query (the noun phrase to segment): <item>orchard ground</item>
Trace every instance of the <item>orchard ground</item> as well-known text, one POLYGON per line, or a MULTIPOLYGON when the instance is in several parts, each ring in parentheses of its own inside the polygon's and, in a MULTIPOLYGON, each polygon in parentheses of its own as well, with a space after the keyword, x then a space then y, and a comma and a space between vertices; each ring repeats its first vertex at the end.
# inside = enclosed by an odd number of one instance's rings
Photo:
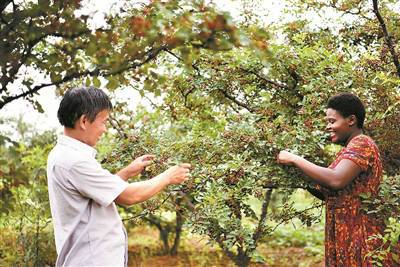
MULTIPOLYGON (((231 267, 235 266, 233 262, 223 254, 223 252, 217 247, 208 245, 204 237, 193 237, 184 239, 179 254, 175 256, 167 255, 160 255, 161 245, 158 241, 158 231, 148 226, 145 226, 133 229, 130 233, 131 238, 129 241, 129 267, 146 267, 161 266, 165 267, 196 266, 218 266, 231 267)), ((323 255, 318 252, 316 253, 309 247, 293 247, 279 246, 269 247, 266 245, 260 245, 259 251, 265 260, 265 263, 252 263, 249 265, 254 267, 263 266, 283 266, 320 267, 324 266, 323 261, 323 255)), ((321 249, 316 247, 315 250, 321 249)))

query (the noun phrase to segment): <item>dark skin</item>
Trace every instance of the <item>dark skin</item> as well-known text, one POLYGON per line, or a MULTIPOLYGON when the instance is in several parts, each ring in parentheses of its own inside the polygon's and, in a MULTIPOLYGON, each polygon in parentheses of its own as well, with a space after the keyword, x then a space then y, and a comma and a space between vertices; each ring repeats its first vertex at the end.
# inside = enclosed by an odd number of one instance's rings
MULTIPOLYGON (((299 156, 287 151, 282 151, 278 154, 277 161, 278 163, 286 165, 292 165, 302 170, 310 180, 330 189, 337 190, 342 189, 352 182, 362 171, 360 167, 352 161, 347 159, 341 160, 337 166, 333 169, 319 166, 299 156)), ((357 119, 353 114, 348 117, 344 117, 336 110, 328 108, 326 112, 326 117, 327 125, 326 129, 330 134, 331 139, 333 143, 347 145, 351 139, 361 134, 362 134, 362 129, 358 128, 357 123, 357 119)))

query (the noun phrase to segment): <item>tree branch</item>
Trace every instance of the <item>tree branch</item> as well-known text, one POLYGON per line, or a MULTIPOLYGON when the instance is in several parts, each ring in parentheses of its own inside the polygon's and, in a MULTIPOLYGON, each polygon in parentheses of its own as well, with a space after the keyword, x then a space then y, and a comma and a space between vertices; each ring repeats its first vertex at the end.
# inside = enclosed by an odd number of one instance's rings
POLYGON ((217 235, 216 240, 220 247, 229 258, 234 261, 236 260, 236 255, 225 246, 220 236, 218 236, 217 235))
POLYGON ((87 71, 73 73, 69 75, 64 76, 63 78, 59 80, 54 82, 41 84, 34 87, 27 91, 17 95, 5 97, 0 103, 0 110, 7 104, 17 99, 25 97, 37 93, 40 89, 51 86, 56 86, 74 79, 86 76, 100 76, 107 77, 113 75, 120 74, 124 72, 141 66, 147 63, 156 57, 159 53, 166 48, 162 45, 161 47, 152 49, 148 51, 146 57, 142 62, 129 64, 124 67, 118 69, 113 71, 104 72, 97 68, 97 69, 91 71, 87 70, 87 71))
POLYGON ((157 206, 157 207, 150 209, 146 209, 144 210, 140 213, 136 215, 132 216, 128 218, 123 219, 123 221, 129 221, 140 218, 147 216, 149 213, 153 212, 158 209, 162 207, 167 200, 171 197, 171 193, 169 193, 166 198, 164 198, 160 205, 157 206))
MULTIPOLYGON (((55 31, 46 32, 46 28, 39 29, 44 32, 38 37, 30 40, 26 40, 26 45, 18 59, 14 62, 18 64, 9 64, 13 67, 8 71, 8 76, 5 71, 0 79, 2 87, 0 90, 0 92, 4 92, 8 89, 6 87, 8 83, 9 83, 15 79, 15 76, 18 72, 20 68, 27 60, 31 56, 32 50, 36 45, 48 36, 61 37, 65 39, 72 39, 83 35, 92 32, 88 29, 86 29, 75 33, 69 34, 64 33, 55 31)), ((1 35, 5 38, 9 39, 9 36, 6 36, 9 30, 12 30, 15 25, 12 24, 17 24, 26 16, 21 12, 17 14, 18 10, 14 9, 15 18, 12 23, 10 23, 8 30, 1 30, 1 35), (14 23, 15 19, 17 21, 14 23)), ((8 40, 7 46, 15 48, 16 44, 12 42, 15 40, 8 40), (14 45, 9 45, 12 43, 14 45)), ((28 31, 31 31, 33 20, 31 16, 28 25, 28 31)), ((8 53, 14 48, 8 48, 7 50, 1 52, 8 53)), ((56 16, 57 20, 60 16, 60 13, 57 11, 56 16)), ((60 4, 60 11, 62 7, 60 4)))
POLYGON ((0 2, 0 15, 4 10, 9 4, 9 3, 13 2, 10 0, 4 0, 0 2))
POLYGON ((274 232, 277 228, 278 227, 282 224, 287 222, 293 219, 293 218, 298 216, 310 210, 322 207, 323 205, 324 207, 324 203, 320 203, 322 204, 314 205, 312 206, 303 210, 294 212, 295 213, 291 214, 293 216, 287 216, 289 217, 284 219, 276 225, 272 230, 271 232, 274 232))
POLYGON ((262 76, 258 73, 254 71, 243 68, 239 68, 243 71, 247 73, 253 74, 254 75, 258 78, 262 80, 267 83, 279 88, 285 89, 289 89, 289 87, 285 84, 278 82, 270 80, 262 76))
POLYGON ((110 115, 110 120, 109 120, 111 125, 117 132, 120 137, 120 138, 125 139, 129 138, 128 137, 126 133, 125 133, 121 124, 120 123, 114 116, 110 115))
POLYGON ((143 220, 147 221, 152 224, 154 225, 161 231, 163 227, 162 227, 160 219, 155 216, 151 214, 148 216, 143 217, 143 220))
POLYGON ((220 91, 225 97, 229 99, 233 102, 239 106, 243 107, 244 108, 250 112, 252 113, 256 112, 254 111, 256 110, 250 107, 246 104, 241 102, 234 97, 230 95, 225 91, 221 89, 218 89, 218 91, 220 91))
POLYGON ((263 225, 265 224, 266 217, 273 189, 268 189, 267 191, 266 189, 265 197, 262 206, 262 211, 258 225, 253 235, 253 239, 255 244, 257 243, 260 238, 262 234, 263 225))
MULTIPOLYGON (((176 217, 175 222, 176 220, 175 231, 175 236, 172 248, 171 249, 170 254, 175 255, 177 254, 179 246, 182 230, 185 219, 184 218, 182 212, 183 211, 178 208, 177 207, 175 211, 176 217)), ((181 199, 177 199, 176 204, 179 206, 181 203, 181 199)))
POLYGON ((191 200, 189 198, 186 193, 185 193, 180 190, 179 192, 178 190, 178 194, 181 196, 188 206, 188 207, 191 211, 195 210, 195 206, 191 200))
MULTIPOLYGON (((183 59, 171 51, 167 49, 163 50, 165 51, 173 56, 179 60, 183 62, 183 59)), ((193 63, 191 64, 192 68, 196 70, 198 75, 200 75, 200 69, 193 63)))
POLYGON ((66 34, 58 32, 54 32, 46 33, 39 37, 29 41, 23 52, 19 63, 9 71, 9 75, 3 75, 0 79, 2 86, 0 90, 0 92, 4 92, 7 91, 7 84, 14 80, 16 75, 21 67, 27 60, 31 55, 32 51, 33 48, 40 42, 44 39, 49 36, 60 37, 67 39, 73 39, 89 33, 92 32, 89 30, 85 30, 72 34, 66 34))
POLYGON ((378 0, 372 0, 373 4, 373 11, 378 19, 379 23, 384 35, 386 44, 387 45, 392 56, 392 59, 397 71, 397 75, 400 79, 400 65, 399 61, 398 56, 396 53, 394 45, 392 41, 392 38, 388 32, 385 22, 379 11, 378 2, 378 0))
POLYGON ((359 16, 365 19, 370 20, 367 16, 362 13, 362 5, 360 0, 360 3, 356 6, 358 7, 353 7, 353 6, 349 9, 350 8, 344 9, 337 6, 337 1, 333 1, 328 5, 326 5, 335 9, 340 12, 343 12, 343 14, 348 14, 352 15, 359 16))

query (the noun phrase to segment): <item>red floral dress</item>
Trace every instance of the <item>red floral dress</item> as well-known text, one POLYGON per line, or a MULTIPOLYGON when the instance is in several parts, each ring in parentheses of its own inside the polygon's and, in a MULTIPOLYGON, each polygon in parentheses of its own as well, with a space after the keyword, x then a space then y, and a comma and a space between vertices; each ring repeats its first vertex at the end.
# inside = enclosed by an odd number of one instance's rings
MULTIPOLYGON (((350 160, 357 164, 362 170, 361 174, 357 177, 348 185, 344 188, 340 190, 332 190, 320 187, 319 188, 325 196, 326 206, 325 249, 325 263, 327 267, 342 266, 346 267, 359 266, 365 267, 373 266, 366 254, 379 246, 376 241, 367 241, 368 237, 374 234, 382 233, 384 228, 383 220, 367 214, 361 208, 361 204, 360 193, 370 193, 372 196, 377 194, 382 177, 382 165, 378 148, 374 142, 370 137, 364 135, 360 135, 353 138, 346 147, 339 152, 336 159, 328 168, 335 168, 340 161, 344 159, 350 160)), ((387 266, 396 266, 389 262, 387 266)))

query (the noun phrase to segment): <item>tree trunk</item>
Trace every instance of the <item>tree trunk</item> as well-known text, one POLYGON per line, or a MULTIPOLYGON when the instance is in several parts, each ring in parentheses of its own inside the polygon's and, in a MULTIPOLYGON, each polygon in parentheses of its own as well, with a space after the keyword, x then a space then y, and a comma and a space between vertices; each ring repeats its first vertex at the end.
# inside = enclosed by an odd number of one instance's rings
POLYGON ((162 242, 163 246, 163 254, 169 254, 170 250, 170 248, 169 244, 168 239, 170 232, 168 228, 168 227, 164 228, 159 228, 160 234, 160 238, 162 242))
POLYGON ((181 211, 177 210, 176 213, 176 219, 175 236, 173 246, 170 252, 170 255, 177 255, 180 242, 180 239, 183 227, 184 219, 182 215, 181 211))
POLYGON ((237 255, 235 261, 234 261, 237 266, 240 267, 247 267, 249 265, 250 261, 250 257, 248 255, 244 254, 240 255, 241 254, 237 255))
POLYGON ((162 252, 164 255, 170 253, 170 248, 168 240, 169 239, 169 235, 171 231, 171 228, 167 223, 164 227, 163 225, 160 218, 153 215, 149 215, 148 217, 144 217, 144 220, 148 221, 151 224, 155 226, 156 226, 159 231, 159 235, 160 239, 162 242, 162 252))

